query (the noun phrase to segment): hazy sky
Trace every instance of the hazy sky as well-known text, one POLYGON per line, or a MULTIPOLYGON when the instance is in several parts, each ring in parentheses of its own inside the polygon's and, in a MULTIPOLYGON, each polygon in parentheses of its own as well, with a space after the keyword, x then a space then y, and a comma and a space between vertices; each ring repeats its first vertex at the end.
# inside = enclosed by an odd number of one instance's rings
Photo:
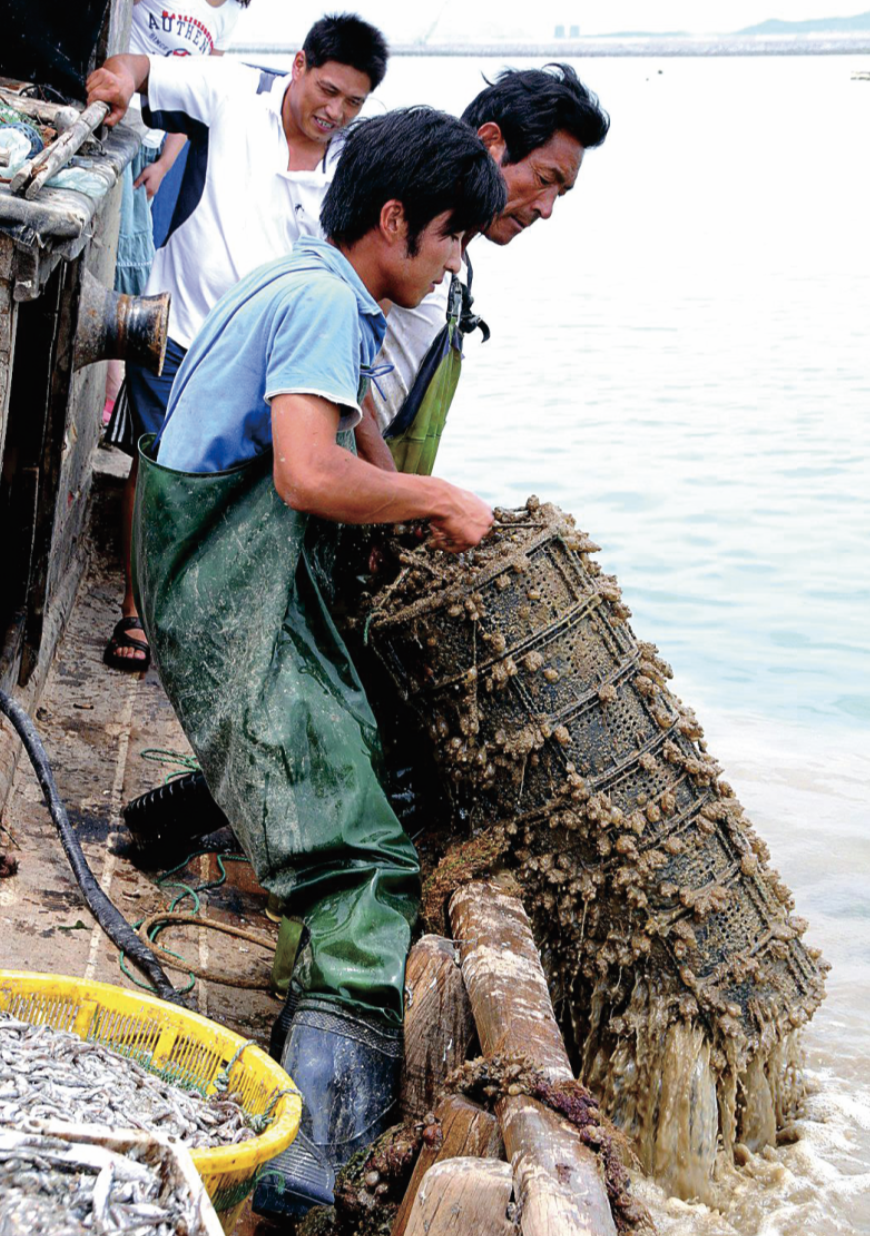
POLYGON ((310 24, 326 11, 349 9, 378 25, 394 42, 423 40, 431 29, 434 42, 501 37, 546 41, 553 38, 555 24, 578 25, 582 35, 635 30, 658 32, 682 30, 701 34, 730 32, 772 17, 796 20, 828 16, 846 16, 866 10, 845 0, 537 0, 524 4, 494 0, 432 0, 432 4, 410 4, 408 0, 349 0, 334 5, 306 0, 253 0, 237 24, 234 42, 299 42, 310 24))

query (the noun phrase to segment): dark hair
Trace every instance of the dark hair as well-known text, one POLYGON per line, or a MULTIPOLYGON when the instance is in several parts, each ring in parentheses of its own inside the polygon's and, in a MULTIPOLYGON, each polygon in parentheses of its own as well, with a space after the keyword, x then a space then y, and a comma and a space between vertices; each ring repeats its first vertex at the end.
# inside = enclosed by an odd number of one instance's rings
POLYGON ((488 121, 498 124, 506 144, 503 164, 519 163, 534 150, 548 142, 557 131, 565 130, 585 148, 598 146, 605 140, 610 124, 610 117, 601 107, 597 98, 580 80, 568 64, 551 63, 540 69, 518 70, 506 69, 476 97, 463 113, 462 118, 477 130, 488 121))
POLYGON ((401 201, 409 227, 407 244, 409 255, 415 255, 421 231, 440 213, 452 211, 444 234, 484 230, 506 206, 506 189, 503 178, 476 133, 458 118, 422 105, 394 111, 358 122, 350 129, 321 213, 321 223, 328 238, 350 247, 378 224, 382 205, 393 199, 401 201))
POLYGON ((320 67, 329 60, 350 66, 368 75, 373 91, 378 87, 385 76, 389 51, 385 38, 377 28, 351 13, 325 15, 310 28, 303 45, 307 67, 320 67))

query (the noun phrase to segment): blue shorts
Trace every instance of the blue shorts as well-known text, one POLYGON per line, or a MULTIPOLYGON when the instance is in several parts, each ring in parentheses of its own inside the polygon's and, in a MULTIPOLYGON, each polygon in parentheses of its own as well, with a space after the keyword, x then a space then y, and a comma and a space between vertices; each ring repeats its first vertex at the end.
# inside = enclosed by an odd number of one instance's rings
POLYGON ((159 432, 165 418, 172 384, 187 350, 173 340, 168 338, 163 370, 159 377, 142 366, 135 364, 127 364, 126 375, 131 416, 137 441, 142 434, 159 432))
POLYGON ((172 384, 187 350, 170 338, 167 342, 163 371, 159 377, 142 366, 127 362, 125 380, 104 438, 105 442, 135 457, 139 438, 146 433, 158 433, 164 422, 172 384))

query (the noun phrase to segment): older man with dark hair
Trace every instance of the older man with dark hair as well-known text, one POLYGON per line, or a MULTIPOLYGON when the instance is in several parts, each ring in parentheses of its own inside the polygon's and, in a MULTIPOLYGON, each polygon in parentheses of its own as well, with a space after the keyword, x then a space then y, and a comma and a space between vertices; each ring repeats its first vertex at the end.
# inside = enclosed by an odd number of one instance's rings
MULTIPOLYGON (((505 208, 483 233, 494 244, 506 246, 536 221, 551 218, 556 201, 573 189, 586 150, 603 144, 609 128, 609 116, 568 64, 550 64, 543 69, 506 70, 476 96, 461 118, 474 127, 500 169, 508 188, 505 208)), ((481 323, 470 312, 471 267, 466 255, 467 283, 455 278, 427 298, 416 310, 393 309, 388 316, 387 335, 379 361, 393 367, 372 390, 366 407, 370 419, 365 430, 374 437, 374 422, 389 442, 390 451, 380 448, 381 466, 423 474, 430 474, 460 372, 462 337, 481 323)))

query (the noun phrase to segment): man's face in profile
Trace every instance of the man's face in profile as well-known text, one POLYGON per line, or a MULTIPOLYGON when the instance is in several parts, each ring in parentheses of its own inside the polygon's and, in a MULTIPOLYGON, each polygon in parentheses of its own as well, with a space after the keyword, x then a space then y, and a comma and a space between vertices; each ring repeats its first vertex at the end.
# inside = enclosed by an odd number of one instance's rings
POLYGON ((501 162, 507 149, 502 138, 486 142, 491 155, 499 165, 508 189, 508 200, 505 208, 485 233, 488 239, 499 245, 506 245, 538 219, 548 219, 552 214, 556 199, 573 189, 585 150, 576 139, 563 130, 559 130, 544 144, 534 149, 521 161, 509 164, 501 162))

